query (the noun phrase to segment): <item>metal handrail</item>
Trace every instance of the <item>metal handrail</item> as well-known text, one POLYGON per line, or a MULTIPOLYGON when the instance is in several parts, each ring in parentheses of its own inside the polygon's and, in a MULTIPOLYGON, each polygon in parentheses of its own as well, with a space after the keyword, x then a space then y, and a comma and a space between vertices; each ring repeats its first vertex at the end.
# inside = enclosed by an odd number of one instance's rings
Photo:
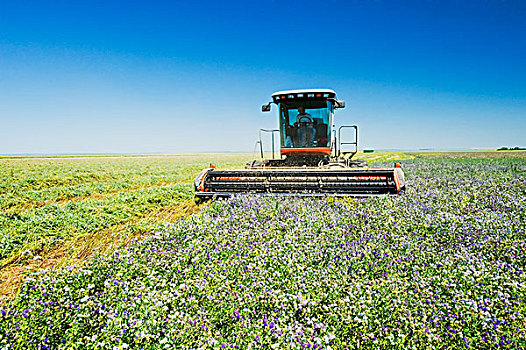
POLYGON ((334 128, 334 124, 331 131, 332 138, 331 136, 331 156, 335 157, 333 158, 338 158, 337 141, 336 131, 334 128))
POLYGON ((258 141, 260 145, 261 158, 263 158, 263 153, 264 155, 263 149, 262 136, 262 132, 270 132, 272 136, 272 159, 276 158, 275 157, 275 142, 274 133, 281 131, 278 129, 259 129, 259 141, 258 141))
MULTIPOLYGON (((253 157, 255 160, 256 149, 257 151, 258 144, 262 144, 261 143, 258 139, 258 141, 256 141, 253 153, 253 157)), ((261 148, 261 159, 263 159, 263 153, 261 148)))
POLYGON ((339 157, 342 152, 341 151, 341 145, 354 145, 354 151, 347 152, 343 152, 344 154, 348 153, 352 155, 348 158, 350 159, 351 158, 357 153, 358 149, 358 129, 357 125, 343 125, 339 127, 338 132, 338 150, 337 152, 339 157), (353 142, 341 142, 341 130, 345 128, 353 128, 355 131, 355 141, 353 142))

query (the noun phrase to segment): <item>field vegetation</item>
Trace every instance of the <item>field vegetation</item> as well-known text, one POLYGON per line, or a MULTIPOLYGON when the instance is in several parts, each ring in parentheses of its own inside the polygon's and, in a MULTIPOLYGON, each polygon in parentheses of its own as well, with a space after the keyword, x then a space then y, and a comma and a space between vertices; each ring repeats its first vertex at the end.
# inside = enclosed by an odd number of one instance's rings
POLYGON ((250 157, 246 154, 194 154, 152 156, 56 157, 5 158, 0 161, 0 299, 12 296, 16 290, 21 272, 32 266, 62 265, 73 259, 79 261, 95 252, 99 253, 111 250, 146 232, 150 232, 157 224, 174 221, 181 216, 197 210, 193 197, 192 181, 199 171, 213 163, 219 167, 230 167, 243 166, 250 157))
POLYGON ((211 161, 219 167, 242 166, 250 155, 167 156, 154 158, 1 159, 0 241, 2 245, 2 276, 26 275, 20 289, 5 290, 8 297, 0 308, 0 348, 176 348, 291 348, 349 349, 368 348, 526 348, 526 257, 526 152, 492 152, 414 153, 368 154, 361 156, 375 162, 402 160, 409 188, 403 196, 354 199, 269 198, 248 196, 213 202, 196 209, 192 196, 191 179, 211 161))

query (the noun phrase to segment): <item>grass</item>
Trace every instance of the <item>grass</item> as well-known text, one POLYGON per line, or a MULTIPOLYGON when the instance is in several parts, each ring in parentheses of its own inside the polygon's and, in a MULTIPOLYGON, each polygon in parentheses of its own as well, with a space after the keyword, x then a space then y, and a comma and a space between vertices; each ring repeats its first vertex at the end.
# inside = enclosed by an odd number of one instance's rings
MULTIPOLYGON (((285 198, 242 196, 226 201, 213 201, 197 214, 178 220, 179 205, 163 207, 153 214, 144 200, 137 199, 138 211, 145 205, 144 215, 157 215, 175 223, 161 227, 137 240, 125 226, 129 221, 109 226, 84 237, 76 235, 57 246, 56 254, 71 245, 91 247, 59 269, 47 269, 53 261, 32 257, 23 268, 29 271, 16 298, 0 309, 0 347, 47 349, 90 348, 96 349, 129 348, 191 348, 368 349, 525 348, 525 295, 526 153, 505 158, 469 153, 416 154, 403 161, 409 188, 404 195, 366 198, 285 198)), ((383 154, 384 165, 390 165, 397 155, 383 154)))
POLYGON ((193 180, 198 173, 212 163, 221 168, 242 167, 250 158, 250 154, 175 154, 146 156, 59 157, 47 158, 37 157, 0 159, 0 298, 11 298, 16 292, 21 273, 31 266, 63 265, 73 260, 78 262, 92 253, 105 253, 107 247, 116 247, 126 243, 132 237, 138 237, 165 222, 171 222, 186 214, 198 210, 193 200, 193 180))
MULTIPOLYGON (((252 158, 252 154, 173 154, 169 155, 127 155, 32 157, 1 157, 0 162, 0 280, 0 298, 11 298, 16 292, 21 273, 28 267, 68 264, 73 261, 80 263, 82 259, 92 254, 101 254, 155 229, 158 225, 175 220, 198 209, 193 200, 193 180, 199 171, 213 163, 219 168, 241 168, 252 158)), ((481 152, 409 153, 401 152, 367 153, 359 152, 355 157, 367 160, 370 164, 403 161, 425 157, 523 157, 526 152, 481 152)))

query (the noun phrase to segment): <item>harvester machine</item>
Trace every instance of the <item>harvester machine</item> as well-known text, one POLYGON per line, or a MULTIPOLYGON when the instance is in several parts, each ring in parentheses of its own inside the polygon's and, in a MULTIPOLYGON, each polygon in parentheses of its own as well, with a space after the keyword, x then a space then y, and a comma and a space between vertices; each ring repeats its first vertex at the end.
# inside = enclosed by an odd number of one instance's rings
POLYGON ((194 182, 195 194, 198 198, 224 197, 239 194, 287 195, 304 196, 354 196, 393 195, 400 194, 405 188, 405 180, 400 164, 396 163, 394 167, 369 167, 364 160, 352 159, 358 150, 358 129, 356 125, 343 125, 336 129, 334 122, 334 111, 345 107, 344 101, 337 100, 335 91, 328 89, 299 90, 281 91, 272 94, 272 101, 262 107, 263 112, 270 112, 272 103, 278 106, 279 118, 279 129, 271 130, 260 129, 260 139, 256 144, 259 148, 260 158, 247 163, 245 169, 219 170, 212 166, 200 172, 194 182), (261 132, 271 132, 273 140, 275 134, 279 133, 280 153, 277 158, 273 153, 272 158, 265 159, 261 137, 261 132), (352 135, 350 141, 342 141, 342 134, 352 135))

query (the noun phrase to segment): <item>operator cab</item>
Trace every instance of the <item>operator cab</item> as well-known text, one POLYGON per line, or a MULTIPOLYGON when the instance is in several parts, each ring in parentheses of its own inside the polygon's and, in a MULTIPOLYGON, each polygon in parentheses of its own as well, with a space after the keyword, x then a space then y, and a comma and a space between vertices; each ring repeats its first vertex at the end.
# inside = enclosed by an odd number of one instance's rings
MULTIPOLYGON (((333 116, 335 108, 344 108, 344 102, 336 100, 336 94, 333 90, 327 89, 307 89, 301 90, 278 91, 272 94, 273 102, 278 106, 279 112, 281 155, 290 156, 304 156, 308 155, 317 156, 326 156, 331 154, 332 145, 334 140, 333 132, 334 126, 333 116)), ((270 103, 263 106, 262 111, 270 111, 270 103)))

